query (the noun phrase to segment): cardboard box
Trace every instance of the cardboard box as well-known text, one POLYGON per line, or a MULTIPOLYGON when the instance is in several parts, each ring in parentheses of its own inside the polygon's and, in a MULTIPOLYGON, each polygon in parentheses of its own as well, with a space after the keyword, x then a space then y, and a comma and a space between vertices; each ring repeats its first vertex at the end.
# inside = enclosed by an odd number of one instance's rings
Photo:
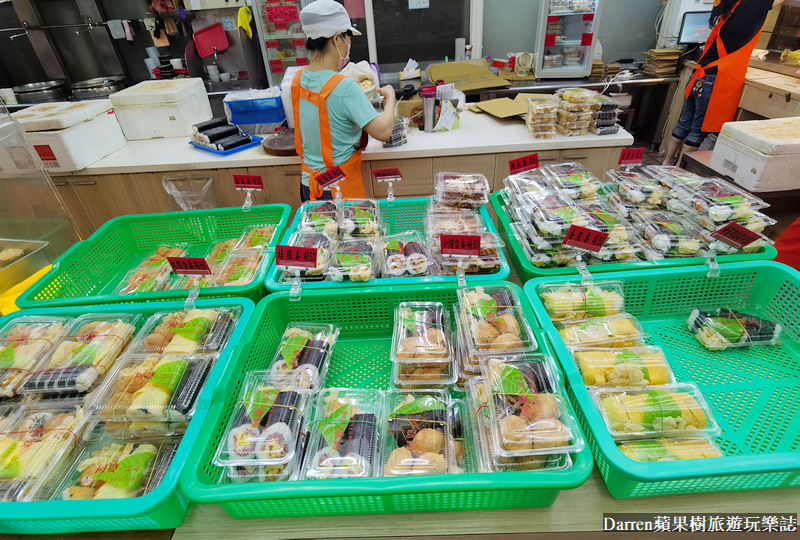
POLYGON ((493 74, 489 69, 487 62, 483 59, 472 59, 463 61, 438 64, 434 64, 428 67, 428 75, 431 81, 437 81, 442 80, 446 83, 454 83, 457 89, 465 92, 471 90, 487 88, 494 88, 510 86, 509 82, 493 74))

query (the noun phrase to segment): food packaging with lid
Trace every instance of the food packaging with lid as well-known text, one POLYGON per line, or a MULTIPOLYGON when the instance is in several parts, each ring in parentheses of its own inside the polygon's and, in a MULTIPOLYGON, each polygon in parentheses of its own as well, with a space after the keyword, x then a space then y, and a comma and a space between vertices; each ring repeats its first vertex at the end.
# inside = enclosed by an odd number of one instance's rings
POLYGON ((691 437, 689 438, 665 438, 647 439, 622 442, 617 447, 625 456, 637 462, 648 463, 720 457, 724 457, 724 454, 716 443, 711 438, 691 437))
POLYGON ((500 250, 505 245, 497 234, 485 232, 480 234, 480 255, 463 255, 441 254, 439 245, 434 247, 439 261, 442 275, 456 275, 461 269, 467 274, 489 274, 499 272, 501 265, 500 250))
POLYGON ((449 313, 440 302, 401 302, 395 310, 395 319, 392 343, 392 360, 399 363, 406 363, 427 365, 452 363, 454 356, 453 348, 450 338, 450 318, 449 313))
POLYGON ((543 283, 538 285, 537 291, 548 314, 553 322, 616 315, 624 311, 624 295, 622 282, 614 280, 598 280, 587 283, 543 283))
POLYGON ((620 195, 626 200, 637 205, 644 205, 654 207, 665 203, 667 193, 660 183, 653 179, 644 176, 634 171, 618 170, 610 170, 605 173, 610 179, 618 184, 618 190, 620 195))
POLYGON ((618 134, 620 127, 618 124, 616 124, 609 126, 605 126, 589 125, 589 131, 599 136, 618 134))
MULTIPOLYGON (((756 233, 757 238, 753 241, 745 246, 733 246, 713 236, 715 232, 727 225, 727 223, 719 224, 712 231, 705 227, 703 221, 707 219, 706 225, 713 225, 713 222, 704 215, 699 216, 693 213, 682 216, 690 223, 696 226, 696 230, 702 239, 708 246, 708 248, 713 250, 720 254, 743 254, 754 253, 768 245, 773 245, 775 242, 759 232, 756 233)), ((766 220, 759 223, 753 221, 749 223, 757 228, 762 226, 766 226, 766 220)))
POLYGON ((577 252, 571 248, 564 246, 554 239, 550 241, 541 237, 533 227, 529 225, 521 223, 511 223, 512 230, 517 237, 524 250, 528 260, 538 268, 551 268, 573 266, 577 264, 577 252))
POLYGON ((385 405, 383 391, 372 389, 334 388, 322 390, 317 399, 314 418, 310 426, 310 438, 301 475, 303 479, 356 478, 379 476, 380 447, 382 431, 382 416, 385 405))
POLYGON ((275 232, 276 227, 273 225, 258 225, 247 228, 236 244, 236 249, 250 249, 267 248, 275 232))
POLYGON ((715 232, 731 222, 734 221, 743 227, 755 233, 763 233, 766 228, 776 224, 778 221, 760 212, 753 212, 753 215, 748 217, 737 220, 733 220, 726 222, 716 222, 704 214, 694 214, 686 216, 710 232, 715 232))
POLYGON ((13 418, 5 423, 5 431, 0 432, 0 501, 4 502, 37 500, 43 487, 50 485, 54 474, 65 461, 81 440, 87 427, 87 414, 79 407, 50 404, 47 408, 37 407, 35 403, 21 409, 13 418))
POLYGON ((588 129, 592 122, 591 118, 589 117, 579 120, 573 121, 567 120, 563 117, 559 116, 556 123, 556 128, 561 128, 565 130, 581 131, 583 135, 588 129))
POLYGON ((132 356, 118 360, 112 372, 106 379, 97 399, 92 407, 103 421, 117 422, 150 421, 175 422, 186 422, 193 416, 198 398, 216 359, 214 355, 151 354, 146 356, 132 356))
POLYGON ((570 103, 587 104, 591 107, 596 101, 598 94, 591 90, 580 88, 566 88, 557 90, 557 95, 563 100, 570 103))
POLYGON ((382 235, 382 227, 381 214, 376 200, 366 199, 364 200, 346 200, 342 201, 342 218, 340 230, 340 235, 342 239, 357 238, 373 238, 382 235))
POLYGON ((129 271, 126 275, 114 289, 112 294, 126 294, 148 292, 162 290, 167 286, 172 273, 169 266, 157 265, 152 266, 136 268, 129 271))
POLYGON ((770 206, 767 203, 732 184, 716 178, 710 178, 705 180, 694 189, 692 200, 694 208, 699 212, 705 213, 709 218, 716 222, 744 219, 753 215, 754 211, 770 206))
POLYGON ((774 346, 779 343, 783 326, 766 317, 760 305, 748 305, 740 310, 734 310, 727 306, 723 307, 702 309, 694 309, 688 317, 687 322, 688 327, 698 341, 708 350, 718 351, 739 347, 747 347, 759 345, 774 346))
POLYGON ((0 398, 10 398, 15 396, 17 390, 30 372, 35 370, 48 352, 57 344, 64 334, 71 319, 67 317, 41 316, 22 316, 13 319, 0 328, 0 398))
POLYGON ((529 131, 533 139, 548 139, 552 138, 556 135, 557 131, 554 125, 534 125, 529 126, 529 131))
POLYGON ((591 111, 581 112, 583 111, 571 111, 559 108, 557 115, 559 123, 565 124, 573 122, 579 122, 586 125, 593 120, 594 113, 591 111))
POLYGON ((241 391, 214 457, 214 463, 219 466, 266 466, 269 474, 277 476, 288 475, 289 462, 296 462, 302 455, 302 432, 309 406, 313 405, 313 398, 306 392, 299 392, 292 383, 283 384, 276 382, 268 371, 251 371, 246 375, 241 391))
POLYGON ((284 332, 269 369, 271 379, 281 385, 290 385, 298 392, 309 393, 324 387, 328 366, 340 331, 339 327, 331 324, 300 322, 290 322, 284 332))
POLYGON ((589 125, 573 126, 569 126, 556 123, 556 131, 560 134, 566 136, 582 136, 588 134, 589 125))
POLYGON ((674 382, 674 377, 663 351, 658 347, 638 345, 622 348, 571 347, 570 351, 581 374, 584 382, 587 386, 638 387, 650 385, 662 385, 674 382))
MULTIPOLYGON (((459 328, 451 336, 455 352, 454 369, 456 376, 456 382, 453 384, 455 391, 464 392, 466 383, 470 378, 480 374, 479 366, 471 366, 467 364, 467 355, 465 341, 459 328)), ((458 304, 454 304, 454 319, 457 325, 459 320, 457 316, 458 304)))
POLYGON ((133 441, 115 439, 97 430, 89 440, 83 443, 70 458, 67 472, 61 475, 52 482, 50 500, 82 500, 125 499, 143 496, 154 490, 165 477, 180 443, 179 438, 148 439, 133 441))
POLYGON ((474 473, 479 472, 477 458, 473 445, 472 436, 473 429, 471 416, 469 408, 465 400, 461 399, 452 399, 449 414, 448 423, 450 426, 453 439, 454 451, 453 467, 450 472, 451 474, 474 473))
POLYGON ((617 111, 620 107, 620 102, 610 97, 600 94, 594 95, 594 110, 601 111, 617 111))
POLYGON ((453 470, 455 460, 452 427, 449 422, 450 418, 450 402, 447 394, 439 390, 388 390, 386 394, 385 432, 383 437, 382 468, 383 476, 412 476, 446 474, 453 470))
POLYGON ((580 451, 584 446, 576 421, 571 415, 563 398, 558 393, 545 356, 518 361, 503 361, 499 359, 489 359, 480 366, 489 396, 490 425, 493 453, 499 458, 505 458, 580 451))
POLYGON ((706 180, 700 176, 675 166, 653 165, 642 167, 642 171, 653 178, 666 188, 671 197, 690 198, 692 191, 706 180))
POLYGON ((557 323, 556 328, 567 347, 633 347, 641 340, 645 339, 650 336, 641 326, 636 318, 628 314, 619 314, 606 317, 601 317, 584 320, 574 320, 557 323))
POLYGON ((459 288, 457 292, 460 306, 460 317, 468 352, 479 357, 500 355, 517 354, 536 351, 538 344, 528 323, 516 293, 507 285, 489 285, 482 287, 459 288))
POLYGON ((184 435, 188 426, 189 422, 169 422, 157 420, 139 420, 135 421, 124 421, 120 422, 112 421, 104 421, 98 425, 109 435, 117 439, 124 440, 136 440, 150 438, 156 438, 172 436, 179 436, 184 435))
POLYGON ((418 231, 410 231, 382 237, 382 277, 401 277, 435 275, 436 271, 434 260, 426 244, 418 231))
POLYGON ((181 354, 209 353, 222 352, 242 312, 241 307, 208 308, 157 312, 148 319, 126 352, 130 354, 146 354, 150 353, 181 354))
POLYGON ((316 265, 312 268, 296 267, 281 265, 276 265, 283 270, 282 279, 290 279, 295 277, 295 275, 306 281, 319 281, 324 279, 328 266, 332 263, 333 254, 334 240, 322 233, 305 233, 295 232, 289 238, 285 245, 317 249, 316 265))
POLYGON ((643 239, 657 252, 674 257, 683 257, 696 256, 698 251, 706 245, 696 227, 688 223, 675 214, 667 211, 650 211, 642 210, 632 215, 634 221, 642 230, 643 239))
POLYGON ((484 175, 476 173, 438 172, 434 178, 434 191, 436 199, 456 207, 476 209, 487 203, 491 188, 488 181, 484 175))
POLYGON ((712 437, 719 434, 720 429, 697 386, 692 383, 677 383, 675 384, 634 388, 596 388, 590 393, 613 439, 619 441, 658 437, 712 437))
POLYGON ((82 394, 93 390, 108 373, 117 358, 131 339, 136 329, 135 325, 141 316, 137 314, 123 314, 106 313, 102 314, 87 314, 79 317, 71 323, 62 340, 39 366, 37 370, 29 374, 19 391, 37 394, 82 394))
POLYGON ((377 277, 379 273, 378 259, 376 253, 376 240, 360 239, 340 240, 336 243, 333 252, 333 256, 326 272, 329 279, 333 281, 342 281, 346 279, 352 282, 365 282, 377 277))
POLYGON ((186 244, 181 243, 179 244, 166 244, 158 247, 147 256, 142 259, 138 266, 140 268, 166 267, 169 268, 168 257, 182 257, 187 255, 186 244))
POLYGON ((441 389, 446 390, 457 382, 457 374, 454 361, 448 363, 434 362, 419 362, 413 360, 409 362, 394 362, 392 369, 392 383, 394 387, 406 389, 441 389))
POLYGON ((513 194, 517 200, 523 199, 528 193, 546 191, 552 189, 552 185, 545 176, 531 172, 512 174, 503 179, 504 187, 513 194))
POLYGON ((261 249, 233 250, 228 256, 225 262, 221 265, 220 269, 214 277, 214 283, 218 286, 241 286, 249 284, 254 280, 265 257, 264 250, 261 249))
POLYGON ((621 197, 619 193, 615 192, 608 192, 605 197, 605 202, 616 214, 625 219, 631 219, 634 213, 638 212, 640 209, 657 210, 657 207, 633 203, 621 197))
POLYGON ((483 233, 487 230, 484 220, 477 212, 469 211, 459 211, 461 212, 443 213, 429 213, 425 218, 424 224, 427 237, 433 240, 435 246, 439 241, 439 237, 443 234, 449 234, 472 235, 483 233))
POLYGON ((584 201, 579 203, 586 213, 589 219, 588 227, 608 234, 605 244, 605 246, 612 246, 629 243, 638 236, 632 226, 624 219, 616 214, 610 206, 597 201, 584 201))
POLYGON ((536 127, 541 126, 553 126, 556 120, 556 115, 552 113, 544 113, 540 114, 526 114, 526 123, 528 126, 529 130, 533 131, 536 127))
POLYGON ((575 203, 568 195, 554 191, 534 193, 525 199, 525 207, 520 210, 523 220, 534 225, 539 232, 544 236, 564 237, 571 225, 588 226, 588 218, 582 208, 575 203))
POLYGON ((526 100, 528 105, 528 113, 534 115, 553 115, 557 113, 558 109, 558 101, 551 97, 546 98, 529 98, 526 100))
POLYGON ((340 210, 333 201, 316 201, 303 203, 298 211, 301 215, 298 231, 302 233, 322 233, 332 239, 337 238, 339 231, 339 224, 341 220, 341 215, 340 210))

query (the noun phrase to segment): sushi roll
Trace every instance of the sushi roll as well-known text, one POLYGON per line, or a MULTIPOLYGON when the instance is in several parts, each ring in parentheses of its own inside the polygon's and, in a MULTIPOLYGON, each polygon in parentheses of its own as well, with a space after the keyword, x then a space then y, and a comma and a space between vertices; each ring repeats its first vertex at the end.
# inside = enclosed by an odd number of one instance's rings
POLYGON ((707 458, 720 457, 724 455, 717 445, 709 439, 691 437, 693 438, 662 438, 623 442, 616 447, 626 456, 635 461, 646 463, 707 458))
POLYGON ((197 133, 205 131, 214 128, 231 125, 226 117, 216 117, 209 120, 193 125, 193 133, 197 133))
POLYGON ((540 294, 541 298, 548 313, 553 321, 584 319, 590 317, 600 317, 620 314, 623 307, 624 301, 620 288, 613 281, 607 286, 598 281, 588 286, 568 283, 555 287, 546 287, 540 294))
POLYGON ((200 131, 198 135, 199 139, 206 143, 213 143, 239 133, 239 128, 234 125, 222 125, 215 127, 209 128, 203 131, 200 131))
POLYGON ((203 388, 206 380, 214 364, 211 358, 191 360, 186 367, 178 385, 173 393, 168 413, 171 421, 178 422, 183 422, 188 421, 190 417, 197 399, 203 388))
POLYGON ((695 309, 689 316, 687 322, 690 330, 704 347, 709 350, 724 350, 730 347, 748 347, 752 345, 777 345, 782 331, 782 326, 766 319, 744 313, 733 311, 727 308, 719 308, 716 314, 695 309))
POLYGON ((217 150, 222 151, 230 150, 249 143, 252 142, 252 138, 249 134, 239 133, 237 127, 237 133, 218 140, 216 142, 216 146, 217 150))
POLYGON ((256 458, 256 451, 261 433, 258 428, 249 424, 245 424, 234 428, 229 432, 227 442, 227 448, 228 454, 232 460, 247 460, 256 458))
POLYGON ((255 465, 237 465, 235 466, 228 467, 227 472, 229 480, 233 483, 247 483, 258 477, 258 473, 263 470, 263 466, 255 465))
POLYGON ((431 263, 430 256, 426 247, 419 243, 413 242, 404 245, 403 248, 407 272, 414 276, 424 275, 431 263))
POLYGON ((267 461, 271 461, 282 460, 289 452, 290 448, 294 448, 294 439, 288 425, 283 422, 278 422, 270 424, 260 435, 256 443, 255 454, 257 459, 267 461))

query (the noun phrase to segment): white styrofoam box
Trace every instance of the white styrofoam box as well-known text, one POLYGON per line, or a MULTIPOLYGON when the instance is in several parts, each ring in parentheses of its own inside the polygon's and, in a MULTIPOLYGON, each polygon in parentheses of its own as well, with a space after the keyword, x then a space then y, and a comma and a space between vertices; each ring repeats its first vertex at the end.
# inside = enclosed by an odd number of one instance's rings
POLYGON ((52 131, 67 128, 106 113, 112 109, 112 102, 106 98, 99 100, 90 100, 75 102, 47 103, 34 105, 12 115, 12 117, 20 123, 27 132, 40 131, 52 131))
POLYGON ((720 134, 739 142, 765 155, 800 154, 800 117, 788 117, 772 119, 736 122, 729 122, 724 124, 720 134))
POLYGON ((211 106, 202 79, 197 78, 158 80, 145 81, 110 95, 110 99, 126 139, 131 140, 140 140, 158 138, 187 137, 192 136, 192 125, 212 118, 211 106))
POLYGON ((748 190, 754 192, 768 192, 800 189, 800 177, 797 172, 800 155, 796 154, 778 154, 768 155, 746 144, 726 136, 721 133, 718 138, 709 163, 710 167, 720 173, 733 178, 736 183, 748 190))
MULTIPOLYGON (((126 141, 116 117, 113 113, 105 113, 67 128, 53 131, 40 131, 28 132, 24 135, 38 155, 44 167, 50 172, 65 172, 81 170, 126 145, 126 141)), ((31 158, 21 159, 21 149, 26 147, 10 147, 0 146, 0 163, 6 172, 30 170, 36 166, 31 158)))

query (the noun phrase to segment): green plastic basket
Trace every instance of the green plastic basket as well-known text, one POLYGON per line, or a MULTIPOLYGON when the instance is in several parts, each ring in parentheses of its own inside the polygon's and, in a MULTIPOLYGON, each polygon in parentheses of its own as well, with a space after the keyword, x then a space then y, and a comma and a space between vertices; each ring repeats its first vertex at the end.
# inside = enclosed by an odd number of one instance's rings
POLYGON ((268 253, 253 281, 249 285, 201 288, 200 297, 246 297, 256 302, 266 294, 264 279, 274 254, 274 246, 278 243, 292 210, 286 204, 254 205, 248 213, 239 208, 225 208, 154 214, 125 216, 108 221, 89 238, 74 245, 54 263, 53 268, 15 301, 20 308, 68 306, 91 304, 173 300, 187 297, 188 290, 157 291, 125 294, 110 294, 126 274, 156 247, 170 243, 189 243, 189 256, 203 257, 216 242, 240 236, 246 227, 260 224, 276 226, 276 231, 270 243, 268 253))
MULTIPOLYGON (((238 356, 234 351, 244 334, 255 308, 252 301, 242 298, 196 300, 196 308, 206 308, 228 306, 241 306, 242 313, 229 339, 229 346, 221 353, 207 379, 206 385, 198 399, 196 410, 168 471, 161 483, 150 494, 130 499, 83 501, 45 501, 0 503, 0 534, 57 534, 97 531, 110 531, 176 528, 184 520, 189 504, 189 498, 180 490, 179 481, 183 466, 191 449, 200 435, 216 388, 231 358, 238 356)), ((150 315, 158 311, 183 309, 184 302, 174 302, 89 306, 48 309, 22 310, 0 319, 0 326, 17 317, 37 315, 63 315, 75 317, 87 313, 142 313, 137 325, 138 331, 150 315)))
MULTIPOLYGON (((529 260, 523 247, 512 230, 510 220, 506 212, 506 204, 503 192, 497 192, 491 195, 490 199, 498 219, 498 234, 504 242, 510 258, 516 269, 522 283, 534 278, 546 276, 579 275, 576 267, 546 268, 538 268, 529 260)), ((593 265, 587 265, 588 270, 592 273, 668 268, 676 268, 706 264, 705 258, 701 257, 667 259, 659 261, 643 261, 593 265)), ((773 260, 777 255, 777 251, 772 245, 768 245, 753 254, 718 255, 716 260, 720 263, 726 263, 763 260, 773 260)))
MULTIPOLYGON (((303 321, 334 323, 343 327, 327 374, 326 387, 345 387, 388 388, 391 368, 390 349, 395 307, 402 301, 439 301, 449 306, 457 301, 455 284, 437 284, 424 287, 404 286, 340 290, 334 296, 328 291, 307 291, 300 301, 291 301, 287 292, 272 294, 260 302, 248 328, 247 341, 231 363, 214 396, 214 401, 201 436, 190 455, 182 477, 182 488, 192 501, 203 504, 220 504, 233 518, 289 517, 344 514, 365 514, 469 510, 550 506, 561 490, 576 488, 586 481, 592 469, 592 460, 587 448, 573 456, 574 465, 565 471, 547 471, 381 478, 314 480, 259 483, 217 484, 225 471, 213 464, 213 457, 233 409, 246 373, 267 367, 288 322, 303 321)), ((523 301, 526 316, 533 322, 533 313, 527 301, 523 301)), ((541 329, 536 336, 548 348, 541 329)))
MULTIPOLYGON (((384 200, 378 201, 383 221, 388 227, 388 235, 408 231, 419 231, 425 239, 424 222, 428 198, 400 198, 391 202, 384 200)), ((302 289, 307 290, 355 287, 392 286, 412 284, 457 283, 457 276, 433 276, 423 277, 378 278, 366 282, 334 281, 302 282, 302 289)), ((490 281, 505 280, 510 274, 510 267, 502 249, 497 249, 501 265, 497 273, 466 276, 467 281, 476 283, 490 281)), ((267 274, 266 286, 269 291, 287 291, 291 289, 291 282, 280 283, 281 270, 273 263, 267 274)), ((489 232, 498 233, 485 205, 479 210, 489 232)), ((301 213, 297 212, 284 237, 284 242, 299 228, 301 213)))
POLYGON ((761 304, 767 316, 784 325, 784 332, 796 340, 800 332, 800 273, 782 264, 764 261, 721 265, 721 277, 707 278, 707 267, 678 267, 665 273, 655 270, 603 274, 602 279, 618 279, 624 281, 626 310, 637 317, 651 337, 648 342, 663 348, 678 381, 695 381, 723 431, 716 439, 726 457, 655 463, 640 463, 627 458, 618 450, 584 384, 581 375, 537 295, 538 284, 569 281, 567 277, 532 280, 525 285, 525 291, 550 338, 567 380, 567 392, 578 409, 578 417, 599 469, 612 497, 625 498, 792 487, 800 487, 800 363, 800 345, 786 341, 779 346, 759 346, 715 352, 707 351, 687 329, 687 314, 696 307, 720 305, 736 309, 748 304, 761 304))

